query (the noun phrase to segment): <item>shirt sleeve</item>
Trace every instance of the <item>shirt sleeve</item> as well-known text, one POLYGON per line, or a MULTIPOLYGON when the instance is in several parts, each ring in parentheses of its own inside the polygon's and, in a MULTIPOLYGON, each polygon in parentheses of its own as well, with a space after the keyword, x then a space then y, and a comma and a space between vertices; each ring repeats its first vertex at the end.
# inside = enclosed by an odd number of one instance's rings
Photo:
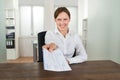
POLYGON ((87 54, 81 41, 79 36, 77 34, 74 39, 75 39, 76 45, 75 49, 76 47, 76 56, 71 58, 68 58, 69 64, 80 63, 81 63, 87 60, 87 54))
POLYGON ((54 35, 52 31, 47 31, 46 35, 45 36, 45 44, 54 43, 55 43, 54 35))

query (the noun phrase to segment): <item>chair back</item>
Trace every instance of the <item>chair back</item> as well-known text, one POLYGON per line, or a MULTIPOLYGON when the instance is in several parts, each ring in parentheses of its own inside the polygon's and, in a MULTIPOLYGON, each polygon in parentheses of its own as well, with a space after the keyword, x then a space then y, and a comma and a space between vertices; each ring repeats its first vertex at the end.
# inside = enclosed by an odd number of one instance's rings
POLYGON ((43 32, 39 32, 38 35, 38 54, 39 52, 38 56, 39 56, 38 62, 43 62, 43 55, 42 46, 45 45, 45 35, 47 31, 41 31, 43 32))

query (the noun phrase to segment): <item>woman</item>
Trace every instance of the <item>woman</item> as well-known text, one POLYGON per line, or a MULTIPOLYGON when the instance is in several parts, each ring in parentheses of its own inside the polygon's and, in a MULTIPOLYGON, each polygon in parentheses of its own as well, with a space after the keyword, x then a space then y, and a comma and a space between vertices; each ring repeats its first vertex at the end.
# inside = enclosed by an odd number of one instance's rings
POLYGON ((81 63, 87 60, 87 55, 85 50, 79 37, 80 36, 76 34, 71 31, 68 26, 70 21, 71 16, 69 10, 65 7, 61 7, 57 8, 54 14, 54 17, 56 25, 57 26, 55 30, 53 31, 47 31, 45 38, 45 43, 47 44, 42 47, 45 48, 51 52, 55 50, 56 49, 58 49, 62 51, 65 57, 69 64, 80 63, 81 63), (74 52, 76 52, 76 54, 73 58, 74 52))

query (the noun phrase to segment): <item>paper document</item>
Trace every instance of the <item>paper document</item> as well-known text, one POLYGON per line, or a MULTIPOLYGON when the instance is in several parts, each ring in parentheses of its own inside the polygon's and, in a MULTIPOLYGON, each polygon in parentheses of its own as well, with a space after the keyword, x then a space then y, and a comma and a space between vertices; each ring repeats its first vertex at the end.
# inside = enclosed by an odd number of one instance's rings
POLYGON ((70 71, 71 69, 63 54, 59 49, 54 50, 53 52, 49 52, 47 49, 43 49, 43 54, 44 66, 44 70, 57 71, 70 71))

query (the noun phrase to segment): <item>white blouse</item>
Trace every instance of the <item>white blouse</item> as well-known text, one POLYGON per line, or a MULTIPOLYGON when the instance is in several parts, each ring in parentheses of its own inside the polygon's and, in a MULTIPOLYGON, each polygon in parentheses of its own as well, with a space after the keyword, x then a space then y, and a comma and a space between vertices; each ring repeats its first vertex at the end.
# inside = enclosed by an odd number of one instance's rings
POLYGON ((77 63, 81 63, 87 60, 87 55, 82 43, 80 39, 79 35, 78 35, 74 33, 73 33, 69 30, 68 34, 67 34, 65 38, 63 35, 57 30, 59 29, 55 29, 55 31, 47 31, 46 35, 45 36, 45 44, 47 44, 51 43, 51 42, 56 44, 58 49, 60 49, 63 53, 65 57, 69 62, 70 64, 77 63), (73 57, 75 51, 76 49, 76 56, 73 57))

